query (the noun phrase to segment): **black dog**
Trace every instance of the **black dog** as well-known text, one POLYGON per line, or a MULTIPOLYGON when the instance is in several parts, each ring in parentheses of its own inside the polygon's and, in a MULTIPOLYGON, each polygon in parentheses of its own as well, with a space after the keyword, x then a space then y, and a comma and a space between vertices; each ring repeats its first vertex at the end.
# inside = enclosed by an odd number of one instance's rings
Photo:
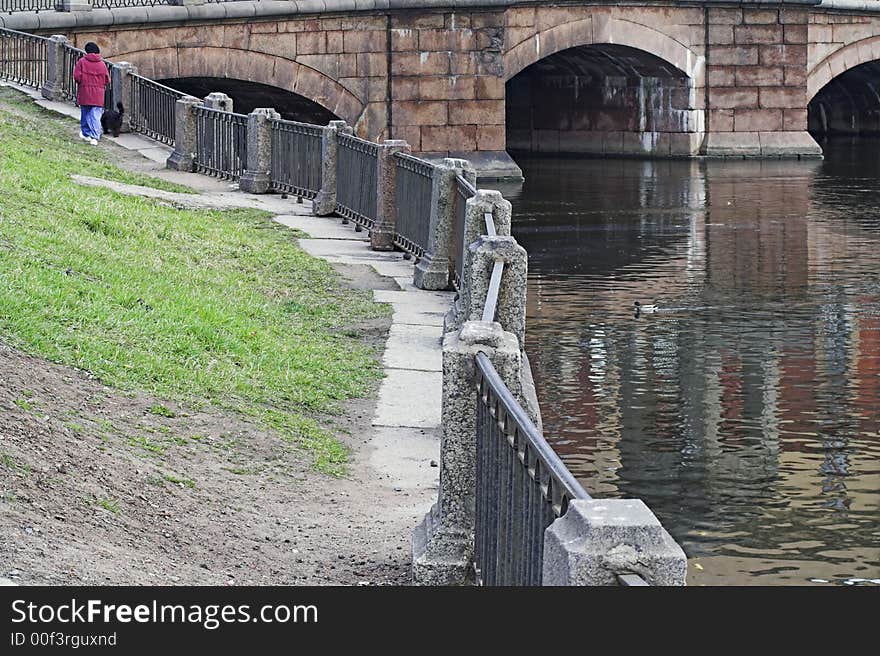
POLYGON ((124 111, 124 105, 120 102, 116 103, 117 110, 106 110, 101 117, 101 125, 104 133, 111 133, 113 137, 118 137, 121 130, 124 111))

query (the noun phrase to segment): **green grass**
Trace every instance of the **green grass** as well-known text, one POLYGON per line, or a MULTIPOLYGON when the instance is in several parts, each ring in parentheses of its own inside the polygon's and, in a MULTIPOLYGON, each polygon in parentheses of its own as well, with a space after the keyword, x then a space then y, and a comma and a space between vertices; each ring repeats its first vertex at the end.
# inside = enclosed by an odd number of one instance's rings
POLYGON ((103 499, 96 499, 96 504, 114 514, 118 514, 120 510, 118 500, 109 498, 103 499))
POLYGON ((164 480, 176 485, 180 485, 189 489, 193 489, 196 487, 196 483, 192 479, 182 478, 178 478, 172 475, 168 474, 163 474, 164 480))
POLYGON ((149 438, 141 436, 133 436, 128 439, 129 445, 140 448, 149 453, 159 456, 165 456, 165 449, 163 446, 152 441, 149 438))
MULTIPOLYGON (((128 172, 109 162, 105 153, 101 150, 85 143, 78 137, 78 123, 70 119, 63 119, 53 112, 40 107, 24 94, 8 87, 1 87, 0 92, 0 110, 3 114, 0 129, 10 161, 26 166, 22 173, 27 174, 35 172, 30 164, 34 155, 38 155, 46 173, 56 173, 65 177, 73 173, 181 193, 196 193, 191 187, 166 181, 143 174, 128 172), (14 114, 7 110, 14 109, 14 114)), ((37 183, 42 177, 31 181, 37 183)))
POLYGON ((33 403, 23 398, 18 398, 14 400, 14 404, 20 408, 26 410, 31 410, 33 406, 33 403))
POLYGON ((25 117, 4 110, 9 90, 1 89, 0 100, 0 336, 22 350, 91 372, 106 384, 125 391, 140 391, 195 407, 210 404, 240 413, 276 430, 282 438, 310 450, 320 471, 342 474, 347 453, 324 426, 341 401, 365 394, 381 373, 375 354, 343 331, 354 322, 388 313, 386 307, 373 303, 366 294, 345 288, 331 266, 300 251, 287 230, 272 223, 268 214, 257 211, 191 211, 71 183, 68 176, 75 171, 144 185, 145 181, 100 160, 101 151, 57 135, 69 129, 60 119, 25 117))
POLYGON ((160 404, 156 404, 148 407, 148 412, 156 415, 170 418, 174 418, 176 415, 174 412, 165 406, 160 404))

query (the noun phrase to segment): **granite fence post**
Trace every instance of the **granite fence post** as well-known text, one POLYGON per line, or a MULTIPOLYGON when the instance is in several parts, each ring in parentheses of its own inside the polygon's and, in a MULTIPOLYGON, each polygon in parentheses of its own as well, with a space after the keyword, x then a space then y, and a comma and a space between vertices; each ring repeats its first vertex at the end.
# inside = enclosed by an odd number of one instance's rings
POLYGON ((413 284, 418 288, 428 290, 443 290, 449 288, 453 253, 453 242, 455 234, 456 192, 456 175, 461 175, 472 184, 476 184, 476 172, 467 160, 447 158, 435 165, 432 187, 431 210, 428 243, 424 253, 415 267, 413 284))
POLYGON ((338 162, 338 134, 351 134, 354 130, 344 121, 332 121, 323 128, 322 143, 322 159, 321 188, 313 202, 313 214, 319 216, 325 216, 333 214, 336 209, 338 162))
POLYGON ((460 330, 446 333, 443 343, 443 380, 440 485, 438 500, 414 532, 412 558, 413 582, 418 585, 462 585, 471 581, 474 550, 476 475, 476 424, 477 390, 475 384, 475 355, 480 352, 486 353, 504 381, 518 381, 521 363, 519 346, 514 335, 504 332, 499 323, 466 322, 460 330))
POLYGON ((498 297, 495 319, 499 322, 504 330, 512 333, 516 336, 520 344, 524 344, 526 295, 527 291, 527 252, 511 236, 499 237, 481 236, 468 247, 471 260, 470 276, 461 284, 467 291, 460 296, 467 303, 464 321, 474 321, 481 320, 488 295, 492 271, 496 262, 504 262, 504 267, 498 297))
POLYGON ((175 137, 174 150, 165 163, 167 167, 174 170, 192 172, 195 167, 197 144, 197 128, 195 108, 202 104, 198 98, 186 96, 177 100, 175 106, 175 137))
POLYGON ((643 502, 637 499, 572 500, 565 515, 554 522, 545 530, 543 568, 543 586, 601 586, 618 585, 617 574, 639 574, 648 584, 656 586, 685 586, 687 562, 685 554, 643 502))
POLYGON ((491 215, 496 236, 510 236, 512 213, 511 204, 496 190, 477 190, 476 195, 467 201, 464 231, 464 259, 461 286, 452 311, 447 320, 447 329, 458 329, 462 323, 470 318, 471 270, 473 255, 469 247, 482 236, 487 234, 485 215, 491 215))
POLYGON ((219 111, 232 112, 234 106, 232 98, 226 94, 221 92, 213 92, 204 97, 204 107, 208 109, 214 109, 219 111))
POLYGON ((47 48, 47 61, 46 78, 41 90, 41 96, 52 101, 60 101, 64 99, 63 94, 64 74, 64 47, 68 43, 68 39, 62 35, 53 35, 48 39, 47 48))
POLYGON ((395 154, 401 152, 408 154, 412 151, 406 141, 396 140, 386 140, 379 145, 377 163, 377 215, 373 226, 370 232, 371 248, 377 251, 389 251, 394 249, 394 240, 396 233, 397 207, 396 198, 398 171, 395 154))
MULTIPOLYGON (((216 131, 208 128, 201 136, 203 153, 210 153, 216 158, 209 160, 222 171, 230 171, 233 167, 233 160, 236 154, 232 148, 225 148, 218 151, 218 145, 216 141, 216 131)), ((232 113, 234 109, 234 102, 230 96, 221 92, 210 92, 203 100, 204 108, 222 112, 232 113)))
POLYGON ((111 69, 112 109, 116 110, 118 102, 122 104, 125 110, 122 116, 122 121, 120 131, 122 133, 126 133, 131 131, 130 124, 130 119, 132 107, 132 82, 131 75, 137 73, 137 69, 129 62, 122 61, 113 63, 111 69))
POLYGON ((246 171, 241 177, 239 183, 240 190, 248 193, 261 194, 265 193, 269 190, 271 183, 272 149, 272 127, 270 119, 280 119, 280 114, 272 108, 257 108, 248 115, 247 140, 247 160, 246 171))

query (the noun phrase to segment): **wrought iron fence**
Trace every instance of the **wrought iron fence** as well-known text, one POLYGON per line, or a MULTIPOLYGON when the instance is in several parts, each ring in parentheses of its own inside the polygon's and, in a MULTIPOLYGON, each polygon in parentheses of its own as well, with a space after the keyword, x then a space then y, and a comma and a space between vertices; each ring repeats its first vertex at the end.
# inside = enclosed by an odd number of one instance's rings
POLYGON ((33 12, 52 10, 56 10, 56 4, 61 4, 56 0, 0 0, 0 13, 33 12))
POLYGON ((47 69, 47 39, 42 37, 6 29, 0 29, 0 78, 19 84, 31 87, 38 88, 45 82, 47 69))
POLYGON ((337 213, 361 226, 371 229, 376 218, 377 206, 378 145, 374 143, 348 135, 338 135, 337 213))
POLYGON ((393 244, 416 257, 421 257, 428 246, 430 225, 431 200, 433 184, 434 166, 428 162, 403 153, 395 153, 397 173, 396 192, 396 233, 393 244))
POLYGON ((197 172, 237 181, 246 169, 247 159, 247 116, 198 106, 194 109, 196 117, 196 151, 195 164, 197 172))
MULTIPOLYGON (((503 586, 540 586, 543 581, 544 540, 546 528, 566 513, 571 500, 591 498, 554 451, 497 372, 485 352, 475 355, 475 383, 477 388, 476 441, 475 551, 474 568, 478 585, 503 586)), ((484 323, 496 320, 502 278, 505 266, 504 261, 496 261, 493 265, 481 318, 484 323)), ((619 586, 647 586, 647 582, 636 573, 621 572, 615 577, 619 586)), ((493 214, 484 213, 485 235, 496 236, 493 214)), ((462 199, 473 187, 459 177, 462 199)), ((463 242, 463 232, 457 242, 463 242)))
POLYGON ((321 187, 323 129, 316 125, 277 119, 271 120, 271 185, 274 190, 289 192, 305 198, 314 198, 321 187))
POLYGON ((66 44, 62 47, 62 69, 63 73, 61 91, 63 97, 68 100, 75 101, 76 97, 77 85, 74 79, 74 69, 76 64, 85 54, 84 50, 78 49, 66 44))
POLYGON ((134 74, 130 74, 131 86, 131 92, 130 107, 124 108, 129 114, 129 123, 132 131, 140 133, 166 144, 173 145, 175 140, 176 132, 176 101, 186 95, 181 92, 167 87, 147 78, 134 74))
POLYGON ((168 4, 168 0, 92 0, 92 8, 105 8, 109 9, 118 8, 130 7, 149 6, 164 5, 168 4))
MULTIPOLYGON (((61 0, 0 0, 0 13, 55 11, 60 11, 61 0)), ((106 9, 147 6, 168 5, 170 0, 92 0, 92 7, 106 9)), ((210 3, 233 2, 238 0, 206 0, 210 3)))
POLYGON ((478 395, 477 422, 477 471, 475 562, 478 584, 491 586, 509 585, 532 586, 541 585, 545 529, 566 512, 571 500, 591 498, 557 456, 504 383, 487 356, 481 353, 475 358, 478 395))
POLYGON ((451 263, 453 284, 456 289, 460 288, 463 273, 465 244, 463 244, 465 231, 466 206, 467 200, 476 194, 476 189, 472 184, 460 175, 457 175, 453 193, 455 207, 454 220, 454 230, 453 259, 451 263))

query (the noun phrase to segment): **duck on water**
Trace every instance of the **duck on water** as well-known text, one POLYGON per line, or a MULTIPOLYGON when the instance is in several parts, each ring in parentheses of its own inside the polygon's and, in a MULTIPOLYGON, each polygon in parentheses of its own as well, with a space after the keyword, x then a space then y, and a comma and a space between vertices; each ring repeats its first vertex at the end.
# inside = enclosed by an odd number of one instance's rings
POLYGON ((638 318, 642 314, 653 313, 657 311, 657 306, 652 304, 647 305, 643 305, 638 301, 634 302, 635 313, 635 317, 638 318))

